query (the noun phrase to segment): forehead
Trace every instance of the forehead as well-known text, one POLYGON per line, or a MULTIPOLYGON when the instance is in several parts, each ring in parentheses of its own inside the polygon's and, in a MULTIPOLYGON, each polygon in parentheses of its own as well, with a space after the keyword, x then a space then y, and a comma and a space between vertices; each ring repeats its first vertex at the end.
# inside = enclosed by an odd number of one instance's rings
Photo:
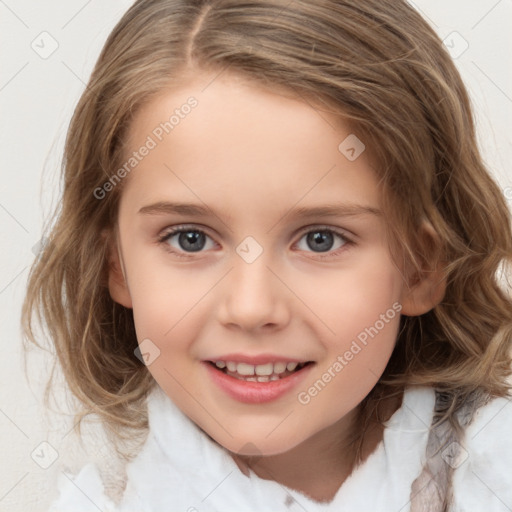
POLYGON ((186 85, 166 91, 153 99, 138 112, 130 126, 125 153, 125 159, 146 145, 151 147, 129 175, 124 193, 136 201, 161 200, 180 193, 192 198, 207 201, 229 200, 231 205, 250 210, 258 205, 255 197, 281 205, 317 199, 333 203, 342 198, 353 203, 363 201, 378 208, 379 192, 368 148, 352 131, 351 126, 339 118, 284 90, 273 91, 230 75, 215 77, 200 75, 186 85))

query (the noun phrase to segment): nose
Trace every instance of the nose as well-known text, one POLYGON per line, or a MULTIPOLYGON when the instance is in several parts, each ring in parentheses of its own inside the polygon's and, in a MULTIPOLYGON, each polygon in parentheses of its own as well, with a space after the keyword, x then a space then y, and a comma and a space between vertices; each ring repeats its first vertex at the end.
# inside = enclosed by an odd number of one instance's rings
POLYGON ((248 263, 235 254, 234 259, 234 267, 225 279, 222 290, 222 295, 218 311, 218 319, 225 327, 236 328, 246 331, 271 330, 279 330, 285 327, 289 322, 291 317, 290 310, 290 292, 274 270, 270 267, 268 258, 261 256, 254 262, 248 263))

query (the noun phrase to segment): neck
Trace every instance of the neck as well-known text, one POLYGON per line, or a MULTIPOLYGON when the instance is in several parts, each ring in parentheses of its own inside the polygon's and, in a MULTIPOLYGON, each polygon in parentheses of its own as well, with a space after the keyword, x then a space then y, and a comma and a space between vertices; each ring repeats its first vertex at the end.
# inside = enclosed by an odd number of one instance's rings
MULTIPOLYGON (((259 477, 266 480, 272 480, 307 495, 318 502, 331 502, 345 480, 350 476, 357 464, 362 463, 377 448, 383 437, 384 426, 377 423, 371 423, 361 440, 359 420, 359 407, 357 407, 335 423, 288 451, 277 455, 254 457, 232 454, 233 458, 243 473, 249 477, 249 468, 259 477)), ((384 404, 386 420, 401 405, 401 395, 384 404)))
POLYGON ((283 485, 304 493, 318 501, 331 501, 342 483, 351 473, 354 465, 356 453, 356 444, 353 433, 358 412, 356 408, 336 423, 317 433, 297 446, 286 452, 280 454, 254 458, 238 455, 232 455, 235 461, 244 474, 248 475, 249 468, 259 477, 266 480, 273 480, 283 485))

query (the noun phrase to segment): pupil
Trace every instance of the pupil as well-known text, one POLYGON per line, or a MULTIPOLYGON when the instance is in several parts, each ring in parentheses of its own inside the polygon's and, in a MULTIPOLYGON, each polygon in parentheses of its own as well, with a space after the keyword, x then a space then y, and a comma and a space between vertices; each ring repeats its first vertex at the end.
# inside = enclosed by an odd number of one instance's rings
POLYGON ((205 236, 201 233, 190 231, 180 233, 179 238, 179 242, 181 247, 185 250, 194 251, 198 251, 202 249, 204 245, 204 240, 205 236), (202 243, 198 246, 194 245, 199 239, 202 243))
POLYGON ((332 248, 333 240, 333 234, 327 231, 319 231, 311 233, 307 235, 308 243, 312 242, 310 246, 315 252, 320 252, 328 250, 332 248))

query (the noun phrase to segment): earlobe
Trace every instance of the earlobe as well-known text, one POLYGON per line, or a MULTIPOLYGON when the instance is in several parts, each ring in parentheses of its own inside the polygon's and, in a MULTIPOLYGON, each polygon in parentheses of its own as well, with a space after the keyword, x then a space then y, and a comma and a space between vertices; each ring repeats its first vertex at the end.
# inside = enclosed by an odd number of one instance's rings
POLYGON ((117 303, 127 308, 132 308, 132 302, 119 250, 118 245, 112 233, 103 232, 102 235, 108 238, 108 286, 111 298, 117 303))

